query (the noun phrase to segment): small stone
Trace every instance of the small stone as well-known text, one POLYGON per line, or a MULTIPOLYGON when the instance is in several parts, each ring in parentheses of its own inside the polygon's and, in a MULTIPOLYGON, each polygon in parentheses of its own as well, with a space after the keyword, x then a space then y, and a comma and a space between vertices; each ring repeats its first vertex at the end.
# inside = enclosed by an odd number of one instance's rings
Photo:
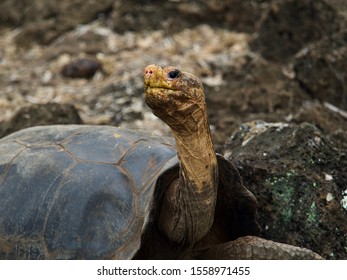
POLYGON ((342 207, 346 210, 347 210, 347 188, 343 193, 343 198, 340 202, 342 207))
POLYGON ((334 198, 333 194, 329 193, 327 193, 326 198, 327 202, 329 202, 333 200, 334 198))
POLYGON ((84 59, 78 59, 69 63, 64 66, 61 72, 64 77, 75 78, 80 78, 91 79, 95 74, 97 70, 101 69, 101 65, 99 61, 96 60, 83 58, 84 59))
POLYGON ((333 180, 333 176, 329 174, 325 173, 324 172, 325 178, 325 180, 328 181, 332 181, 333 180))

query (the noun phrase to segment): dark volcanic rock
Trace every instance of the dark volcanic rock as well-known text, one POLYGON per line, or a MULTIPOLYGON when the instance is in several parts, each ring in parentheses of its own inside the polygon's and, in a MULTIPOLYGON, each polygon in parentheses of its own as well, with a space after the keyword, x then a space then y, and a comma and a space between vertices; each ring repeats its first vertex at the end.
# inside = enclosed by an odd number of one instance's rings
POLYGON ((236 0, 220 1, 216 0, 174 1, 161 1, 111 0, 89 1, 75 0, 68 1, 52 0, 39 0, 35 1, 25 0, 21 1, 11 0, 3 0, 0 4, 0 26, 18 26, 23 28, 17 36, 17 43, 22 46, 27 46, 35 42, 42 44, 47 44, 65 32, 74 28, 81 24, 86 24, 104 14, 111 14, 110 26, 117 32, 163 29, 169 32, 175 32, 201 24, 208 24, 220 27, 224 27, 241 31, 253 32, 260 19, 265 7, 260 0, 248 0, 242 1, 236 0))
POLYGON ((347 30, 324 39, 316 43, 311 44, 305 48, 299 53, 294 62, 294 70, 296 74, 296 78, 305 90, 311 95, 321 101, 325 101, 331 103, 340 108, 347 109, 347 30))
POLYGON ((299 111, 292 120, 293 122, 298 123, 307 122, 313 124, 317 127, 331 140, 339 147, 342 148, 347 149, 347 112, 342 111, 335 107, 331 105, 327 104, 323 104, 319 102, 314 102, 312 103, 307 103, 302 106, 299 111))
POLYGON ((0 127, 0 138, 5 136, 11 133, 28 127, 40 125, 61 124, 81 124, 82 122, 77 110, 73 105, 67 104, 48 103, 46 104, 33 104, 20 108, 10 119, 3 123, 0 127))
POLYGON ((322 0, 282 0, 284 1, 273 2, 272 6, 260 27, 258 31, 258 35, 251 44, 252 50, 260 52, 263 57, 273 61, 284 62, 298 51, 307 43, 320 39, 326 35, 330 34, 339 28, 339 23, 337 13, 332 7, 322 0))
POLYGON ((191 28, 199 24, 208 24, 212 26, 221 27, 246 32, 253 32, 260 20, 266 5, 260 5, 265 1, 257 0, 245 0, 241 1, 237 0, 229 0, 225 1, 213 0, 177 1, 161 1, 157 0, 151 1, 142 1, 130 0, 128 1, 116 1, 112 13, 112 26, 116 32, 134 31, 141 30, 155 30, 162 29, 169 33, 180 31, 185 28, 191 28))
POLYGON ((308 248, 329 259, 347 259, 347 188, 347 151, 335 148, 321 133, 316 127, 306 123, 298 125, 290 125, 283 123, 272 123, 255 122, 244 124, 232 138, 227 148, 229 152, 229 158, 236 163, 240 170, 245 184, 257 197, 259 205, 258 211, 263 237, 277 241, 308 248))
POLYGON ((112 7, 114 0, 102 0, 98 1, 88 0, 72 0, 68 1, 54 0, 35 0, 37 1, 25 0, 20 1, 14 0, 2 0, 0 4, 0 25, 15 26, 23 26, 22 30, 17 36, 17 43, 22 46, 30 45, 34 41, 44 44, 49 43, 64 32, 73 28, 80 24, 84 24, 96 19, 98 15, 109 11, 112 7))

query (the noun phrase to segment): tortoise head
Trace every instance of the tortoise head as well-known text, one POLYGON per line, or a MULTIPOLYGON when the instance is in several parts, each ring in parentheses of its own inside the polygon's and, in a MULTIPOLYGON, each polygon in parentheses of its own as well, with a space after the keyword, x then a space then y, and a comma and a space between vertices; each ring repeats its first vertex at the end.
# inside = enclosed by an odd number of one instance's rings
POLYGON ((206 107, 202 84, 198 78, 192 74, 180 70, 173 66, 163 67, 165 68, 155 65, 150 65, 145 68, 144 73, 145 101, 152 110, 154 114, 170 126, 174 131, 178 129, 182 131, 185 126, 190 131, 196 131, 198 119, 204 119, 206 114, 206 107))

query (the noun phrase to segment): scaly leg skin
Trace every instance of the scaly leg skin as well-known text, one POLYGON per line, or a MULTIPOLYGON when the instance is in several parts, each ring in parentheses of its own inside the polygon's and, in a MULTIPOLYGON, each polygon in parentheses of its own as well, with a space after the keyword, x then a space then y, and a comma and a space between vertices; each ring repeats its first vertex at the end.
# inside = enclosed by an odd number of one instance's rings
POLYGON ((319 255, 308 249, 280 243, 254 236, 245 236, 229 242, 221 244, 211 248, 204 252, 205 253, 199 257, 206 259, 216 259, 261 260, 322 260, 323 258, 319 255))

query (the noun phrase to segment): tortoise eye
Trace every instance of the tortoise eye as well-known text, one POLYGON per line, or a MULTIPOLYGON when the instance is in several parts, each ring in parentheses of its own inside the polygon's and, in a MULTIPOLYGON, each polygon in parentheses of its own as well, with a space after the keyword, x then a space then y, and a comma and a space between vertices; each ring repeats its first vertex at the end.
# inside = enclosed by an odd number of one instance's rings
POLYGON ((180 71, 176 69, 171 71, 168 73, 168 78, 173 79, 175 79, 179 77, 180 75, 180 71))

